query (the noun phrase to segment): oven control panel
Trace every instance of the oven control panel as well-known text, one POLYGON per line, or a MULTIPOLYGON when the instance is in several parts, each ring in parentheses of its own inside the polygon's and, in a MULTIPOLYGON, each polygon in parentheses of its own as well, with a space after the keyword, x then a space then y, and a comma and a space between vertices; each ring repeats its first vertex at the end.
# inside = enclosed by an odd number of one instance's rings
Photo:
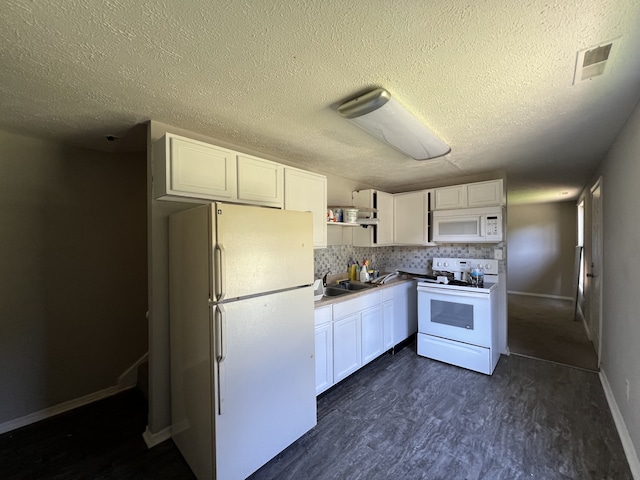
POLYGON ((498 274, 498 260, 492 259, 471 259, 449 258, 434 258, 432 265, 433 270, 456 272, 465 272, 473 268, 483 268, 486 274, 487 272, 498 274))

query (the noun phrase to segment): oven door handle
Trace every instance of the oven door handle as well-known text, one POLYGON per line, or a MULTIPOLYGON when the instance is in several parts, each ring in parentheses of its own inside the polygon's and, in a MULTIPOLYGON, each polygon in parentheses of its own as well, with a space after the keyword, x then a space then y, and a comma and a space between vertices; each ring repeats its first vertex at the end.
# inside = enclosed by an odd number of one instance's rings
POLYGON ((477 292, 479 293, 472 292, 455 290, 437 289, 429 289, 429 287, 418 287, 418 293, 433 295, 437 295, 451 297, 466 298, 470 298, 489 299, 489 292, 477 292))

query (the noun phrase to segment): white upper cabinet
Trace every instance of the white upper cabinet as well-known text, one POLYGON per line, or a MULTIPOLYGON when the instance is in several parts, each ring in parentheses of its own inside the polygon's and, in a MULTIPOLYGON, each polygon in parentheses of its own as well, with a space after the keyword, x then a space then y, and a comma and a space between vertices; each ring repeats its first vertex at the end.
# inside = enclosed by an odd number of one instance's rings
POLYGON ((257 204, 282 208, 284 197, 284 169, 282 165, 255 157, 243 155, 237 155, 238 199, 257 204))
POLYGON ((394 195, 383 192, 377 192, 377 201, 378 217, 379 223, 377 227, 377 245, 390 245, 394 243, 394 195))
POLYGON ((187 197, 203 199, 215 199, 231 201, 237 198, 236 156, 235 152, 190 139, 167 133, 155 146, 156 159, 154 173, 155 198, 168 196, 187 197))
POLYGON ((394 196, 394 243, 401 245, 425 245, 429 243, 428 232, 428 190, 396 194, 394 196))
MULTIPOLYGON (((388 245, 392 245, 394 241, 393 232, 393 195, 383 192, 370 189, 366 190, 354 191, 352 194, 354 207, 363 207, 376 209, 376 213, 370 213, 364 212, 368 217, 377 220, 377 224, 371 225, 366 228, 353 228, 353 245, 365 247, 388 245)), ((364 214, 359 213, 359 218, 364 214)))
POLYGON ((284 207, 286 210, 309 211, 313 213, 313 236, 315 248, 324 248, 327 244, 327 224, 326 220, 327 198, 327 181, 325 176, 320 175, 290 167, 284 167, 284 174, 285 190, 284 207))
POLYGON ((467 207, 496 206, 502 205, 503 189, 503 183, 502 179, 492 181, 475 183, 467 185, 467 207))
POLYGON ((197 199, 212 201, 222 201, 282 208, 284 199, 283 166, 277 163, 176 135, 168 133, 154 145, 154 198, 189 201, 197 199))
POLYGON ((502 205, 503 191, 503 183, 502 179, 438 188, 434 189, 434 210, 442 210, 464 208, 470 208, 486 206, 498 206, 502 205))
POLYGON ((467 192, 465 184, 456 186, 440 188, 436 188, 434 192, 435 200, 435 210, 450 209, 461 208, 466 207, 467 199, 467 192))

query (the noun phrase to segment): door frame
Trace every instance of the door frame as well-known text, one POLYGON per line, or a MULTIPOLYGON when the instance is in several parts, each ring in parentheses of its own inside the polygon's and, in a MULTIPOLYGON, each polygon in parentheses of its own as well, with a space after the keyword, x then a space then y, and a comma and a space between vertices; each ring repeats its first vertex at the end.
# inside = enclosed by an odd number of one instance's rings
POLYGON ((595 345, 597 356, 597 366, 599 367, 601 362, 602 342, 603 311, 602 307, 603 295, 602 291, 603 259, 603 210, 602 206, 603 198, 602 177, 600 176, 590 188, 591 206, 591 230, 592 234, 591 239, 591 266, 584 270, 593 269, 593 259, 597 254, 599 261, 599 268, 596 274, 600 276, 599 283, 600 281, 598 308, 597 312, 593 312, 593 300, 594 290, 593 285, 596 281, 592 278, 589 284, 589 322, 592 327, 597 325, 598 333, 598 345, 595 345), (594 221, 595 221, 594 194, 599 189, 600 214, 598 219, 600 224, 597 230, 599 238, 597 245, 599 251, 596 253, 596 246, 593 241, 594 221), (597 322, 592 322, 594 314, 597 314, 597 322))

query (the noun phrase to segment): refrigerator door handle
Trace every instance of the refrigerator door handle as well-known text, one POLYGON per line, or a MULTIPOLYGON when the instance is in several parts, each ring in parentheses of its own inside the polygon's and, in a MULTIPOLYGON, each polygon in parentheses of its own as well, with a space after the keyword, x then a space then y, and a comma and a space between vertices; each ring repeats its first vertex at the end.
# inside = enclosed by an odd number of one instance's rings
POLYGON ((216 357, 218 362, 222 362, 226 359, 226 354, 224 340, 224 335, 226 328, 226 317, 223 305, 216 305, 215 315, 216 327, 215 335, 216 335, 216 357))
POLYGON ((215 337, 217 368, 218 369, 217 378, 218 414, 221 415, 224 413, 224 397, 223 393, 225 384, 225 373, 223 363, 226 357, 226 347, 224 339, 224 336, 226 332, 226 317, 223 305, 216 305, 215 312, 215 337))
POLYGON ((216 301, 222 301, 225 295, 224 280, 224 260, 225 262, 224 247, 220 244, 216 244, 214 248, 214 258, 215 280, 215 296, 216 301))

